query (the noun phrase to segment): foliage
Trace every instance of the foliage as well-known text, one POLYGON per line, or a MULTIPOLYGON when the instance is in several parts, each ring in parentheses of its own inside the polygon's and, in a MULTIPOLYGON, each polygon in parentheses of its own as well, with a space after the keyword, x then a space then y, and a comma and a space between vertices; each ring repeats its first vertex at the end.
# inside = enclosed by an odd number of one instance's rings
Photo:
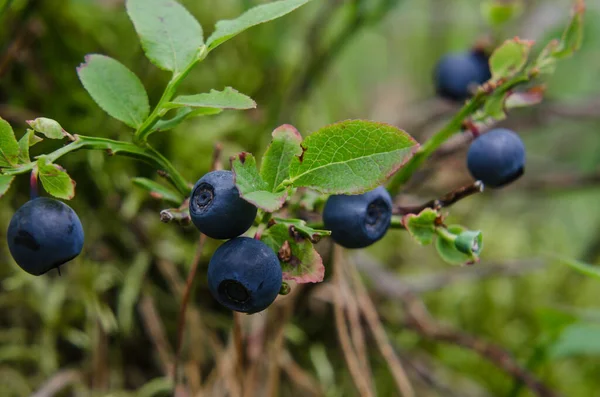
MULTIPOLYGON (((69 21, 89 41, 74 52, 79 58, 83 50, 110 53, 111 57, 91 54, 78 70, 79 79, 94 101, 109 115, 131 128, 127 130, 88 105, 72 79, 68 83, 73 99, 55 97, 60 105, 46 102, 34 112, 60 120, 32 116, 31 128, 17 140, 11 126, 3 120, 0 126, 0 193, 11 206, 22 200, 19 174, 38 173, 46 193, 64 199, 73 199, 77 179, 77 197, 73 203, 84 213, 91 232, 89 252, 64 279, 30 280, 10 270, 2 270, 4 298, 33 313, 42 313, 43 326, 35 345, 3 350, 2 361, 26 366, 39 361, 39 372, 24 383, 38 386, 58 369, 62 356, 54 341, 65 341, 90 357, 105 334, 121 334, 126 338, 150 340, 135 312, 144 298, 152 297, 162 315, 176 312, 178 303, 157 273, 159 262, 187 263, 192 251, 188 232, 156 222, 157 204, 147 203, 143 192, 169 205, 181 206, 189 194, 190 182, 207 170, 214 139, 224 141, 242 197, 264 210, 263 217, 253 230, 280 256, 285 278, 299 283, 323 281, 329 258, 314 244, 328 233, 296 217, 297 203, 326 194, 363 192, 390 180, 389 190, 400 191, 436 149, 467 125, 479 131, 505 118, 509 109, 536 105, 542 100, 539 77, 549 78, 557 62, 581 47, 582 9, 576 12, 562 39, 545 46, 537 57, 531 42, 513 38, 497 48, 491 62, 494 75, 438 134, 419 145, 408 133, 421 137, 416 130, 406 132, 392 125, 354 119, 369 112, 336 112, 323 104, 367 95, 345 95, 336 90, 351 90, 353 73, 343 66, 348 83, 338 88, 322 84, 328 95, 299 105, 293 122, 301 129, 285 124, 272 131, 270 144, 266 139, 278 120, 279 106, 286 106, 276 85, 268 94, 255 87, 269 87, 268 80, 252 83, 262 70, 275 70, 270 78, 286 81, 300 74, 284 69, 299 56, 291 52, 281 55, 284 24, 266 25, 250 36, 243 35, 212 54, 213 49, 247 29, 290 13, 309 1, 286 0, 260 5, 236 19, 217 22, 215 31, 205 40, 203 30, 192 14, 201 16, 203 26, 221 10, 199 12, 201 5, 188 4, 191 12, 172 0, 127 1, 127 10, 150 63, 170 74, 167 82, 159 71, 147 70, 112 36, 100 32, 104 23, 125 26, 124 21, 111 21, 114 11, 98 13, 94 26, 85 27, 85 21, 69 21), (152 166, 142 165, 101 157, 105 154, 130 156, 152 166), (72 102, 81 102, 85 115, 65 111, 72 102), (61 124, 69 131, 88 131, 91 136, 68 133, 61 124), (332 120, 352 119, 323 127, 332 120), (41 307, 37 301, 47 301, 49 309, 41 307), (199 62, 205 62, 200 73, 195 68, 199 62), (304 137, 297 131, 316 131, 304 137), (95 150, 70 156, 81 149, 95 150), (226 112, 222 110, 250 110, 246 112, 226 112), (152 134, 171 130, 172 134, 152 134)), ((449 224, 439 208, 430 209, 396 218, 393 227, 404 228, 421 244, 434 244, 442 259, 460 265, 477 261, 483 246, 480 232, 449 224)), ((285 332, 302 365, 331 386, 332 394, 346 395, 351 386, 329 345, 310 342, 314 328, 300 329, 295 320, 285 332)), ((496 232, 493 221, 483 218, 460 219, 486 231, 486 250, 497 257, 510 231, 496 232)), ((145 385, 119 381, 123 389, 139 388, 140 395, 157 395, 173 386, 155 370, 144 377, 145 385)), ((569 356, 570 341, 588 331, 576 329, 565 332, 557 345, 548 349, 553 359, 569 356)), ((459 373, 473 369, 459 366, 470 359, 423 346, 459 373)), ((474 368, 475 378, 495 391, 503 390, 496 374, 488 379, 488 369, 474 368)), ((459 323, 492 311, 491 303, 480 302, 460 319, 451 319, 459 323)), ((501 284, 494 284, 499 291, 479 292, 488 300, 499 300, 498 310, 507 310, 501 284)), ((217 329, 225 324, 220 313, 207 312, 202 326, 217 329)), ((15 308, 8 314, 15 333, 30 332, 26 323, 15 319, 15 308)), ((500 316, 489 313, 490 325, 476 324, 475 329, 491 333, 500 316)), ((496 9, 489 18, 498 26, 510 19, 496 9)), ((434 310, 444 313, 454 309, 447 304, 432 298, 434 310)), ((392 247, 383 244, 375 255, 394 258, 392 247)), ((64 74, 64 60, 57 59, 49 73, 64 74)), ((290 18, 309 24, 311 15, 300 11, 290 18)), ((419 255, 431 262, 425 251, 407 247, 408 257, 419 255)), ((206 297, 204 281, 200 276, 196 282, 198 296, 206 297)), ((92 16, 95 5, 76 5, 71 12, 82 9, 92 16)), ((51 17, 63 12, 44 6, 41 12, 51 17)), ((466 291, 454 291, 453 303, 467 295, 466 291)), ((17 132, 23 120, 10 119, 17 132)), ((166 332, 173 334, 175 326, 172 318, 166 332)), ((28 87, 26 94, 35 99, 37 94, 28 87)), ((400 345, 415 347, 418 343, 412 340, 400 345)), ((376 374, 377 379, 389 380, 388 374, 376 374)), ((510 347, 519 347, 520 340, 512 340, 510 347)), ((512 10, 510 18, 516 18, 521 11, 512 10)), ((54 29, 59 23, 50 18, 49 22, 54 29)), ((7 333, 6 340, 19 339, 7 333)), ((319 334, 327 343, 330 336, 319 334)), ((9 216, 7 206, 2 217, 9 216)), ((452 216, 461 216, 460 208, 452 216)))

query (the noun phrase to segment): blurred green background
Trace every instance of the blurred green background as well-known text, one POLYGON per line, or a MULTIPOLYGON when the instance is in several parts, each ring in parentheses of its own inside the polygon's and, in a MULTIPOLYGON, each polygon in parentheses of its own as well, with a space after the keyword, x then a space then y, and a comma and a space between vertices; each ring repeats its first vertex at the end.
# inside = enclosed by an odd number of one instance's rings
MULTIPOLYGON (((477 267, 461 269, 445 265, 431 247, 419 247, 403 231, 394 231, 354 260, 372 260, 397 276, 399 283, 419 289, 433 317, 458 329, 505 347, 522 365, 565 396, 600 396, 600 284, 548 258, 551 253, 596 263, 600 254, 600 1, 590 0, 587 5, 584 46, 573 58, 560 63, 556 74, 548 80, 545 102, 534 108, 512 112, 503 124, 520 133, 529 152, 525 176, 511 187, 466 199, 449 210, 449 221, 484 231, 485 250, 477 267), (500 269, 490 277, 468 276, 487 266, 500 269), (425 283, 434 276, 446 277, 439 286, 425 283)), ((241 150, 262 153, 276 125, 292 123, 305 135, 329 123, 350 118, 364 118, 393 123, 422 141, 440 127, 458 108, 435 98, 431 78, 434 63, 446 52, 466 50, 481 38, 502 39, 517 36, 544 44, 559 35, 569 18, 570 0, 528 0, 522 17, 498 29, 490 28, 480 14, 480 0, 316 0, 283 19, 254 28, 219 48, 189 75, 180 92, 190 94, 231 86, 257 100, 258 109, 247 112, 228 112, 187 122, 172 131, 154 135, 152 141, 191 182, 209 170, 214 142, 223 143, 225 159, 241 150), (364 4, 359 19, 354 12, 356 3, 364 4)), ((61 395, 164 395, 162 356, 150 324, 158 322, 166 345, 175 346, 179 301, 170 271, 183 281, 195 251, 196 229, 162 224, 157 214, 164 206, 130 183, 133 176, 155 177, 154 171, 141 163, 97 152, 79 151, 59 160, 77 182, 77 197, 69 203, 79 214, 86 232, 85 253, 64 268, 62 276, 33 277, 20 270, 9 256, 4 234, 13 212, 28 199, 28 178, 20 176, 0 202, 0 396, 28 396, 59 374, 71 377, 61 395)), ((128 140, 131 131, 98 108, 79 83, 75 70, 87 53, 101 53, 117 58, 140 76, 154 105, 170 76, 147 62, 121 0, 2 0, 0 11, 0 116, 10 122, 19 138, 27 126, 25 121, 42 115, 58 120, 68 132, 128 140)), ((393 295, 368 282, 389 336, 408 368, 420 396, 529 396, 528 389, 515 389, 515 380, 472 351, 424 339, 402 326, 403 311, 393 295), (418 366, 438 383, 428 386, 417 374, 418 366)), ((285 331, 286 345, 296 363, 318 382, 325 396, 358 396, 337 343, 331 307, 316 299, 319 286, 303 288, 285 331)), ((183 357, 198 361, 206 377, 217 361, 205 338, 209 331, 224 341, 231 326, 231 314, 217 305, 208 292, 204 275, 213 241, 203 256, 192 299, 201 316, 184 348, 183 357)), ((429 200, 469 182, 464 150, 430 162, 422 177, 407 187, 400 200, 413 203, 429 200)), ((260 0, 181 0, 209 33, 217 20, 235 17, 260 0)), ((378 396, 396 396, 394 381, 372 343, 368 345, 378 396)), ((307 395, 287 377, 282 375, 279 395, 307 395)), ((45 141, 32 149, 34 155, 54 150, 61 143, 45 141)))

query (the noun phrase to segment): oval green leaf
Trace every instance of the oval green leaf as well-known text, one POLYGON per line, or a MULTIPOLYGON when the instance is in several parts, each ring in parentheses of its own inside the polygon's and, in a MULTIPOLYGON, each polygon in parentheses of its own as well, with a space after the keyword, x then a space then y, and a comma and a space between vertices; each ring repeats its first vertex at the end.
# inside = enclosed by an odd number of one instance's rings
POLYGON ((137 76, 121 63, 109 57, 96 54, 86 55, 84 63, 77 68, 77 72, 84 87, 99 106, 110 115, 133 128, 138 128, 149 115, 149 102, 145 89, 137 76))
MULTIPOLYGON (((232 20, 224 20, 217 22, 214 33, 207 39, 207 45, 210 51, 228 40, 251 27, 282 17, 309 2, 311 0, 281 0, 257 6, 247 11, 237 18, 232 20)), ((146 0, 136 0, 141 2, 146 0)))
POLYGON ((302 144, 303 152, 299 157, 295 157, 291 162, 289 183, 296 187, 308 187, 323 193, 334 194, 358 194, 372 189, 382 184, 414 155, 419 145, 410 135, 394 126, 377 122, 358 120, 350 120, 327 126, 307 137, 302 144))
POLYGON ((199 49, 203 44, 203 33, 201 25, 181 4, 173 0, 128 0, 126 3, 127 11, 140 38, 142 46, 148 59, 159 68, 177 73, 186 69, 195 59, 198 55, 199 49))

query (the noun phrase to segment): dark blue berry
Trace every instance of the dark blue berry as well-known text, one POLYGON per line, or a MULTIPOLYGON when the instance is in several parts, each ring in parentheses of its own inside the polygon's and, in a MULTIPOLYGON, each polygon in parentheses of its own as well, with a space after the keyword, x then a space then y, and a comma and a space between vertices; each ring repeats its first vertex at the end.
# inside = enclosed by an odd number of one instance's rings
POLYGON ((434 76, 436 91, 441 97, 456 101, 462 101, 468 99, 472 94, 471 87, 478 86, 487 81, 491 78, 491 74, 487 56, 483 53, 479 51, 471 51, 471 52, 451 54, 446 55, 440 60, 435 69, 434 76))
POLYGON ((41 197, 29 201, 17 210, 10 221, 7 233, 8 246, 12 256, 18 265, 27 272, 33 275, 41 275, 71 260, 80 254, 84 241, 84 234, 81 222, 72 208, 62 202, 49 198, 41 197))
POLYGON ((232 171, 212 171, 205 175, 195 184, 189 203, 190 216, 195 226, 203 233, 215 239, 227 239, 239 236, 248 230, 253 223, 257 213, 257 208, 241 198, 238 190, 234 183, 234 177, 232 171))
POLYGON ((282 285, 282 271, 278 257, 268 246, 260 241, 245 237, 239 237, 228 241, 218 248, 213 255, 209 263, 208 274, 208 283, 210 291, 217 301, 231 310, 248 313, 255 313, 266 309, 276 298, 282 285))
POLYGON ((524 173, 525 159, 525 147, 519 136, 515 133, 506 129, 495 129, 478 137, 470 146, 467 157, 467 165, 470 172, 474 178, 483 182, 485 186, 496 188, 510 183, 517 179, 524 173))
POLYGON ((332 238, 338 244, 347 248, 364 248, 381 239, 387 231, 390 225, 392 213, 392 200, 385 187, 379 187, 366 193, 358 195, 336 195, 330 196, 324 208, 323 217, 325 229, 332 231, 332 238))

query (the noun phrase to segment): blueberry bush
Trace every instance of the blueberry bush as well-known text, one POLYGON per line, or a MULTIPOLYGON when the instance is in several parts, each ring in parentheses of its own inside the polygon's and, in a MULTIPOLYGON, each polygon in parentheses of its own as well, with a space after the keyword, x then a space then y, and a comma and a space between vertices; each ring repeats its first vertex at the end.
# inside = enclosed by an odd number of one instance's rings
MULTIPOLYGON (((499 194, 530 170, 519 128, 504 128, 509 115, 541 107, 546 81, 583 45, 585 3, 573 0, 570 18, 562 17, 563 32, 544 42, 505 36, 526 11, 522 1, 483 0, 480 8, 492 34, 469 47, 442 55, 427 75, 429 87, 451 111, 443 113, 441 126, 426 137, 358 111, 342 120, 309 116, 312 129, 299 129, 289 123, 312 108, 301 108, 347 39, 399 8, 396 0, 332 2, 319 5, 313 0, 242 1, 244 12, 216 22, 209 35, 203 28, 213 15, 203 15, 200 23, 193 9, 176 0, 127 0, 110 12, 90 16, 91 4, 68 6, 76 22, 56 51, 78 55, 77 30, 95 45, 80 44, 92 50, 65 81, 80 80, 79 92, 58 92, 61 82, 47 89, 61 104, 28 118, 24 134, 10 109, 0 121, 0 194, 19 208, 11 212, 6 234, 8 253, 0 293, 11 291, 10 299, 31 301, 31 314, 18 321, 12 310, 2 322, 9 328, 1 340, 34 337, 35 343, 0 347, 0 372, 11 395, 70 393, 120 393, 124 395, 332 395, 478 395, 485 388, 490 394, 516 396, 525 391, 542 396, 570 395, 564 385, 537 371, 552 356, 593 335, 594 324, 574 322, 571 315, 557 310, 540 319, 549 323, 530 355, 515 358, 503 347, 438 323, 428 312, 417 288, 395 283, 398 277, 360 249, 386 249, 398 261, 406 250, 434 261, 423 248, 408 249, 405 240, 431 247, 441 261, 464 268, 453 268, 448 274, 489 268, 482 256, 485 240, 476 220, 464 217, 469 227, 455 223, 449 207, 477 193, 499 194), (470 350, 509 376, 486 381, 487 366, 474 376, 477 386, 444 383, 444 370, 422 369, 437 366, 435 355, 454 371, 465 359, 449 350, 437 352, 396 332, 392 323, 421 337, 470 350), (446 187, 448 192, 422 204, 406 203, 411 185, 426 185, 431 176, 430 164, 445 153, 469 172, 472 180, 446 187), (307 31, 306 56, 277 42, 307 31), (226 49, 257 25, 256 43, 226 49), (77 122, 90 97, 101 110, 77 122), (145 60, 135 56, 132 28, 137 34, 145 60), (393 307, 375 305, 377 293, 392 298, 393 307), (42 323, 41 337, 32 336, 29 329, 37 321, 42 323), (118 52, 113 46, 127 47, 122 59, 106 55, 118 52), (329 21, 338 27, 331 32, 321 30, 329 21), (399 323, 391 319, 401 307, 403 314, 399 323), (291 64, 301 65, 292 73, 285 69, 291 64), (29 201, 17 192, 29 190, 29 201), (276 58, 287 49, 288 59, 276 58)), ((42 25, 60 30, 59 11, 33 1, 15 5, 9 0, 4 8, 23 18, 23 29, 35 29, 30 13, 48 16, 42 25)), ((589 275, 598 276, 596 267, 554 255, 553 259, 589 275)), ((30 90, 27 79, 15 74, 15 81, 30 90)), ((340 85, 331 97, 348 95, 340 85)), ((70 72, 58 62, 59 77, 70 72)), ((516 216, 499 206, 499 216, 516 216)), ((501 238, 490 241, 496 251, 501 238)))

